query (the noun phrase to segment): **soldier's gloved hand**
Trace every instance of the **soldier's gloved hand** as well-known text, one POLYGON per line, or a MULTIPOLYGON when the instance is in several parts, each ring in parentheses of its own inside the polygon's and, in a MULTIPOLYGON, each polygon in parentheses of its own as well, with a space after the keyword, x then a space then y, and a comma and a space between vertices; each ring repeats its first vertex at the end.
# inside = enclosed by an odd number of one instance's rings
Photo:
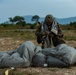
POLYGON ((51 33, 47 31, 46 32, 45 30, 45 34, 48 35, 51 33))
POLYGON ((50 37, 54 37, 55 35, 55 34, 51 32, 49 33, 50 37))
POLYGON ((63 34, 58 34, 57 36, 61 38, 63 37, 63 34))

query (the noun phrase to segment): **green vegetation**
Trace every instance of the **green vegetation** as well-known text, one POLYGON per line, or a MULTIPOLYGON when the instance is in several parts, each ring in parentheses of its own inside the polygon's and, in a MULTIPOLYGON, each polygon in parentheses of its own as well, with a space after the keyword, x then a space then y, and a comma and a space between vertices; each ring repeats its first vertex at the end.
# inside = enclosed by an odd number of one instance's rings
POLYGON ((23 17, 21 16, 16 16, 13 18, 10 17, 9 20, 13 26, 13 24, 24 26, 26 25, 26 22, 25 22, 23 17))
MULTIPOLYGON (((34 21, 36 23, 32 24, 28 23, 28 25, 26 22, 24 18, 25 17, 20 16, 16 16, 12 18, 13 17, 7 18, 9 19, 9 23, 8 21, 1 24, 0 25, 0 29, 4 30, 2 29, 9 29, 7 30, 12 29, 35 29, 39 26, 38 22, 40 17, 38 15, 34 15, 34 17, 33 15, 31 21, 34 21)), ((62 30, 76 30, 76 22, 71 22, 70 24, 62 25, 60 25, 62 30)))
POLYGON ((9 37, 19 40, 17 39, 22 40, 26 40, 24 41, 29 40, 34 40, 36 36, 35 37, 34 31, 30 30, 32 31, 27 30, 29 31, 25 30, 27 31, 23 30, 11 30, 7 31, 9 30, 1 31, 0 29, 0 37, 9 37))
POLYGON ((65 25, 61 25, 61 28, 64 30, 76 30, 76 22, 72 22, 69 24, 65 25))
MULTIPOLYGON (((36 30, 30 29, 25 30, 27 29, 11 29, 9 30, 0 30, 0 37, 10 37, 15 39, 24 40, 36 40, 35 31, 36 30)), ((63 30, 64 38, 66 40, 75 40, 76 42, 76 30, 63 30)))
POLYGON ((64 35, 64 39, 67 40, 75 40, 76 42, 76 30, 63 30, 64 35))
POLYGON ((10 20, 3 23, 0 24, 0 29, 11 29, 9 28, 14 29, 12 28, 17 29, 25 29, 23 28, 28 29, 26 28, 30 29, 34 29, 38 26, 37 22, 38 23, 40 17, 37 15, 32 16, 32 19, 31 20, 36 22, 33 24, 28 23, 30 24, 26 24, 26 22, 24 18, 25 17, 20 16, 16 16, 12 18, 13 17, 7 18, 10 20))
POLYGON ((38 23, 40 17, 38 15, 34 15, 31 20, 34 21, 36 22, 34 23, 38 23))
MULTIPOLYGON (((22 21, 18 21, 18 22, 15 23, 17 24, 8 24, 7 22, 5 23, 0 24, 0 29, 4 30, 2 29, 8 29, 9 31, 10 27, 12 29, 35 29, 40 25, 36 23, 32 24, 28 23, 27 25, 25 21, 20 22, 22 21)), ((64 30, 76 30, 76 22, 72 23, 71 23, 67 25, 60 25, 61 29, 64 30)))

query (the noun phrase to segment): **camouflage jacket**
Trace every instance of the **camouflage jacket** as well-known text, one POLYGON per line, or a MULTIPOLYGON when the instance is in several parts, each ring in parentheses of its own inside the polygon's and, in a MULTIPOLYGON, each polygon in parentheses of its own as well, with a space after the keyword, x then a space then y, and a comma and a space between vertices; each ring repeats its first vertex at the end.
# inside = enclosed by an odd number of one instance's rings
POLYGON ((50 30, 48 27, 44 22, 41 23, 37 29, 35 33, 36 36, 39 36, 41 33, 42 35, 45 34, 46 31, 51 32, 58 36, 62 38, 63 36, 63 34, 59 25, 55 20, 50 27, 50 30))

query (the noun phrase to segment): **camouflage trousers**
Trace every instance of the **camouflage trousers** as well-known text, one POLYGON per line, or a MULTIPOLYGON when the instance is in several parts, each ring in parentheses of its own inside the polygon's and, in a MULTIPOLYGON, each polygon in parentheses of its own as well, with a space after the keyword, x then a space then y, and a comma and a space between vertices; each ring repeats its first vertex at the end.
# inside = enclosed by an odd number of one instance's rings
MULTIPOLYGON (((66 43, 64 39, 56 36, 50 37, 51 36, 47 36, 50 38, 48 38, 50 42, 52 41, 52 43, 54 47, 55 47, 60 44, 65 44, 66 43), (52 37, 52 40, 51 39, 52 37)), ((37 41, 39 44, 42 43, 43 37, 42 35, 38 35, 37 37, 37 41)), ((49 47, 51 47, 51 43, 50 43, 49 47)))

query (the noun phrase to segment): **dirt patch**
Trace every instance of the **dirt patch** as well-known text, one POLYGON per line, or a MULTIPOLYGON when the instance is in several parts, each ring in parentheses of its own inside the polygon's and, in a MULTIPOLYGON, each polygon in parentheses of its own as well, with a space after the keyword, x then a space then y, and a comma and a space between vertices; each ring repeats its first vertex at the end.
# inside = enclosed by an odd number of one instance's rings
POLYGON ((76 67, 64 68, 44 68, 38 67, 40 68, 36 67, 38 68, 28 68, 22 69, 18 69, 18 71, 25 72, 25 74, 30 75, 76 75, 76 67))
POLYGON ((0 51, 5 51, 12 50, 18 47, 23 41, 19 40, 15 40, 11 38, 0 38, 0 51))
MULTIPOLYGON (((0 51, 4 51, 13 50, 20 46, 23 42, 26 42, 23 40, 16 40, 12 38, 0 38, 0 51)), ((72 47, 76 47, 76 41, 66 41, 66 44, 72 47)), ((39 44, 35 41, 37 40, 28 40, 31 41, 36 45, 42 46, 40 45, 42 44, 39 44)))
POLYGON ((66 44, 72 47, 76 47, 76 41, 66 41, 66 44))

